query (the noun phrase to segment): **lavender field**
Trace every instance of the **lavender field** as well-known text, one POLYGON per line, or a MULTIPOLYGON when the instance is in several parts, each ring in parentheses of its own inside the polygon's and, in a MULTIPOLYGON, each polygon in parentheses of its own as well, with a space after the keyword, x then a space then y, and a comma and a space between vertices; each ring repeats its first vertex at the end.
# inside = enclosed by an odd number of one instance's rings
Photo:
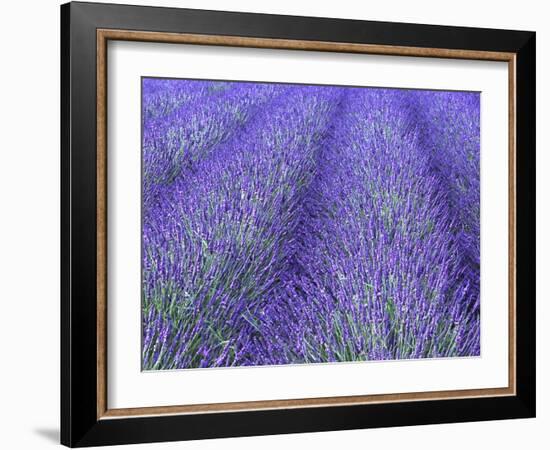
POLYGON ((480 355, 480 300, 479 296, 480 234, 480 99, 478 93, 161 79, 144 78, 142 88, 142 369, 149 370, 474 356, 480 355))

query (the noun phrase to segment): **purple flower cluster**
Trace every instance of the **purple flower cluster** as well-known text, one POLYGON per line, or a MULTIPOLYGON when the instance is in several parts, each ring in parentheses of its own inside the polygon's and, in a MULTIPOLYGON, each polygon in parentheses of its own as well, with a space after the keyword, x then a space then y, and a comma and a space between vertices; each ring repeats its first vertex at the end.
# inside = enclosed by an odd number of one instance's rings
POLYGON ((467 356, 480 354, 479 275, 479 93, 469 93, 179 80, 143 79, 142 367, 147 370, 467 356))

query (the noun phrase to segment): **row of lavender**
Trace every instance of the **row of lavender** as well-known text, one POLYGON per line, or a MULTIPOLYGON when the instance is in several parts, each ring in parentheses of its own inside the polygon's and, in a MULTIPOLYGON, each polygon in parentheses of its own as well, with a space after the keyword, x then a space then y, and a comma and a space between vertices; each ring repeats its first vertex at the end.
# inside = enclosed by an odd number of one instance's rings
POLYGON ((479 332, 479 98, 478 94, 350 88, 144 79, 143 92, 143 369, 162 369, 479 355, 479 332))

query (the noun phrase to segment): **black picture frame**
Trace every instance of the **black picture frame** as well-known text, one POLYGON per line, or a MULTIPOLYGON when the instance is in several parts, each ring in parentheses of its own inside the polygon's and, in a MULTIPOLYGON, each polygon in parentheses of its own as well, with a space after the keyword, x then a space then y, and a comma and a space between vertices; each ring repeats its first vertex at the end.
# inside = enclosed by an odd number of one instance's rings
POLYGON ((321 431, 535 417, 535 67, 535 32, 319 18, 72 2, 61 6, 61 443, 71 447, 321 431), (515 395, 472 398, 245 411, 129 417, 112 419, 98 417, 98 393, 97 270, 97 112, 97 88, 96 71, 97 29, 132 30, 165 33, 180 33, 391 46, 514 53, 516 57, 515 172, 516 204, 516 334, 515 395))

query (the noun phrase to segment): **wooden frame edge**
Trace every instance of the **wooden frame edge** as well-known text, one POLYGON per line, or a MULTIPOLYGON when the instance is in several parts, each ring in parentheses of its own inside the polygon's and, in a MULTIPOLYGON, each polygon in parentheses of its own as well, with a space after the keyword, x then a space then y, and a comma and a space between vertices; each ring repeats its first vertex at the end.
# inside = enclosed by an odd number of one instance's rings
POLYGON ((319 51, 389 55, 396 56, 429 57, 499 61, 510 61, 515 57, 515 53, 505 52, 435 48, 370 44, 346 43, 323 41, 304 41, 287 39, 259 38, 223 35, 213 35, 186 33, 172 33, 110 29, 100 28, 97 31, 98 41, 115 40, 146 42, 173 43, 258 48, 319 51))
POLYGON ((278 409, 287 409, 348 406, 386 403, 445 400, 470 398, 503 397, 514 395, 511 388, 493 388, 489 389, 479 389, 456 391, 439 391, 412 393, 390 394, 351 396, 325 397, 297 399, 239 402, 187 405, 107 409, 99 419, 117 419, 131 417, 142 417, 146 416, 203 414, 269 410, 278 409))
POLYGON ((107 362, 106 358, 107 348, 107 177, 107 59, 107 41, 98 31, 97 36, 97 106, 97 168, 97 215, 96 219, 97 233, 97 272, 96 276, 97 284, 97 410, 97 418, 103 417, 107 410, 107 362))
POLYGON ((516 72, 517 58, 515 54, 508 62, 508 87, 509 91, 508 96, 509 108, 508 135, 509 143, 508 166, 508 185, 509 187, 508 198, 509 217, 508 222, 508 244, 509 250, 508 273, 509 295, 508 293, 509 307, 509 322, 508 326, 509 354, 509 386, 513 391, 514 396, 517 392, 517 382, 516 378, 517 368, 517 354, 516 335, 517 331, 516 318, 517 286, 516 253, 516 244, 517 240, 516 233, 516 209, 517 198, 516 187, 517 183, 516 178, 516 154, 517 150, 516 137, 516 72))
POLYGON ((219 413, 281 409, 348 406, 368 404, 492 397, 514 396, 517 392, 516 367, 516 184, 516 53, 500 52, 348 43, 344 43, 230 36, 139 31, 98 28, 96 32, 97 42, 97 104, 97 262, 97 420, 108 420, 132 417, 219 413), (373 54, 399 56, 481 60, 507 62, 509 74, 509 150, 508 160, 509 212, 509 325, 509 360, 508 387, 393 394, 349 396, 204 404, 109 409, 107 403, 107 246, 106 214, 107 210, 107 40, 226 46, 277 49, 373 54))

